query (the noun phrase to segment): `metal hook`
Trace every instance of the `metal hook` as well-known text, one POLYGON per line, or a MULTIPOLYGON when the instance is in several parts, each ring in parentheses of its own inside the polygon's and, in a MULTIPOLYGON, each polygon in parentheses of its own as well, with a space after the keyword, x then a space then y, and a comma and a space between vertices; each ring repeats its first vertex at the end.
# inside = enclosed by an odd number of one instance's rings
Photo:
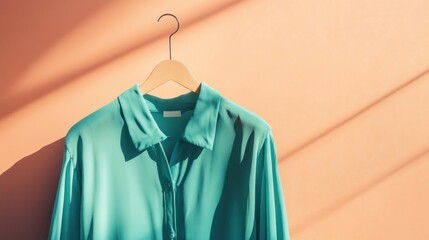
POLYGON ((179 21, 175 15, 168 13, 161 15, 158 20, 159 23, 159 21, 163 16, 168 15, 173 16, 176 20, 178 24, 176 31, 174 31, 171 35, 170 33, 169 40, 169 45, 170 61, 171 59, 171 36, 176 33, 179 29, 180 28, 180 24, 179 21))

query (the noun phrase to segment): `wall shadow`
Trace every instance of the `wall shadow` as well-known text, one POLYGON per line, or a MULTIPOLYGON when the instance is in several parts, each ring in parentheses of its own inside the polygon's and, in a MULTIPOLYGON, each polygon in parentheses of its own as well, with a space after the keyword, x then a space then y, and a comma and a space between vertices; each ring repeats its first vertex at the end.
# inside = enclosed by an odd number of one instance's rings
POLYGON ((4 96, 11 87, 18 81, 25 71, 30 66, 36 61, 68 32, 90 16, 106 2, 101 0, 89 1, 80 0, 74 1, 60 1, 38 0, 36 1, 29 1, 24 4, 20 1, 6 1, 2 2, 0 10, 2 35, 0 39, 0 62, 2 77, 0 84, 0 96, 4 96))
POLYGON ((429 73, 429 68, 428 68, 414 77, 408 80, 402 84, 390 91, 385 94, 371 103, 365 106, 351 115, 337 123, 333 126, 327 129, 313 137, 303 144, 289 152, 290 153, 285 154, 278 158, 278 162, 284 161, 294 155, 302 151, 325 136, 333 132, 337 129, 345 125, 350 122, 354 119, 365 113, 395 94, 416 82, 424 76, 429 73))
POLYGON ((332 204, 319 211, 311 217, 292 229, 291 230, 295 235, 305 230, 305 229, 332 214, 339 209, 351 202, 356 198, 361 195, 367 192, 371 189, 380 184, 390 177, 404 169, 408 167, 419 160, 422 160, 425 155, 429 154, 429 148, 427 148, 423 151, 418 153, 413 157, 403 162, 394 168, 372 180, 347 196, 338 200, 332 204))
MULTIPOLYGON (((295 234, 303 231, 308 227, 328 216, 338 209, 346 205, 354 199, 365 193, 391 176, 415 162, 427 154, 429 154, 429 149, 427 149, 419 153, 415 157, 405 161, 401 164, 388 172, 379 176, 368 183, 361 186, 356 190, 352 192, 346 197, 339 199, 328 206, 320 210, 311 217, 294 227, 290 229, 295 234)), ((429 73, 429 68, 428 68, 387 93, 382 96, 371 103, 365 106, 348 117, 314 137, 297 148, 278 158, 279 162, 285 161, 289 158, 305 149, 324 137, 350 122, 354 119, 365 113, 402 90, 404 90, 412 84, 422 79, 425 75, 429 73)))
POLYGON ((64 137, 42 148, 38 151, 20 160, 9 169, 0 175, 0 239, 47 239, 48 235, 57 187, 60 175, 64 146, 64 137))
MULTIPOLYGON (((40 81, 44 83, 30 90, 14 96, 9 96, 4 93, 12 83, 17 81, 20 77, 19 73, 24 72, 26 68, 30 65, 37 56, 32 56, 27 59, 22 59, 14 60, 13 69, 2 78, 6 79, 5 83, 0 85, 0 96, 0 119, 10 114, 14 111, 26 105, 48 93, 58 88, 71 82, 75 79, 79 78, 92 71, 110 63, 139 49, 152 42, 162 39, 167 40, 172 30, 168 29, 164 32, 161 32, 155 35, 151 34, 140 42, 131 46, 126 46, 122 49, 102 59, 100 59, 82 68, 65 73, 61 77, 54 79, 45 79, 40 81)), ((181 23, 180 29, 178 33, 184 29, 192 26, 197 23, 214 15, 242 1, 243 0, 233 1, 201 13, 185 24, 181 23)), ((38 47, 38 56, 48 49, 48 45, 55 41, 49 41, 48 43, 44 43, 42 47, 38 47)), ((10 44, 13 49, 21 48, 23 46, 10 44)), ((0 61, 6 57, 0 56, 0 61)), ((169 50, 167 46, 165 50, 169 50)), ((8 55, 12 55, 13 52, 8 55)))

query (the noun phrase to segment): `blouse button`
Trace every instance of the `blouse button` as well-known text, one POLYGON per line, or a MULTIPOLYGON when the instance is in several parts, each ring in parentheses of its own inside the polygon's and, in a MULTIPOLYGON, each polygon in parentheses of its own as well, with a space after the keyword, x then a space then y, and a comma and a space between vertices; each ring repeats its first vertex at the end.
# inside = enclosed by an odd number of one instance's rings
POLYGON ((170 238, 173 239, 174 239, 175 235, 175 233, 173 232, 170 233, 170 238))

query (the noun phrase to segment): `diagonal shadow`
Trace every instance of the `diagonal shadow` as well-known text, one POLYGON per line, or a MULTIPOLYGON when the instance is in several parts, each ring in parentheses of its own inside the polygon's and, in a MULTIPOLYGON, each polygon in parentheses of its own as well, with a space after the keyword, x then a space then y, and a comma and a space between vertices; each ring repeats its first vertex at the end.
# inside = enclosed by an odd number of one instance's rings
MULTIPOLYGON (((69 83, 73 80, 78 78, 105 65, 110 63, 139 49, 150 43, 161 39, 170 34, 170 29, 163 33, 158 34, 139 43, 117 52, 103 59, 86 66, 76 71, 67 73, 61 77, 56 79, 41 80, 48 83, 37 87, 16 96, 8 97, 0 96, 0 119, 6 116, 46 94, 60 87, 69 83)), ((192 27, 195 24, 202 20, 207 19, 220 12, 242 1, 238 1, 232 1, 228 4, 222 5, 210 11, 205 14, 195 18, 183 27, 181 24, 181 29, 192 27)))
POLYGON ((429 73, 429 68, 419 74, 385 94, 379 98, 368 105, 359 110, 350 116, 331 127, 319 134, 314 137, 300 146, 288 153, 280 157, 279 157, 278 161, 284 161, 288 158, 298 153, 311 145, 325 136, 329 134, 335 130, 345 125, 351 121, 358 116, 363 114, 390 97, 414 83, 425 75, 429 73))
POLYGON ((2 34, 0 41, 0 70, 2 78, 0 84, 0 96, 4 96, 11 87, 16 84, 22 75, 28 67, 49 49, 51 45, 55 43, 71 29, 76 28, 78 24, 86 19, 90 16, 98 9, 107 3, 102 0, 86 1, 82 0, 78 0, 70 2, 64 2, 45 0, 40 0, 36 1, 29 1, 25 4, 19 1, 11 1, 1 4, 0 13, 1 18, 0 23, 0 27, 2 34), (60 18, 53 21, 51 21, 55 18, 60 18), (48 20, 50 22, 47 26, 48 20))
POLYGON ((47 239, 49 230, 57 186, 59 181, 64 145, 64 137, 44 147, 38 151, 20 160, 0 176, 0 239, 47 239))
POLYGON ((291 230, 295 234, 301 232, 310 226, 320 221, 346 205, 351 202, 360 195, 362 195, 383 182, 388 178, 408 167, 419 160, 422 160, 425 155, 429 154, 429 147, 417 154, 413 157, 403 162, 398 166, 392 169, 386 173, 379 176, 370 182, 362 186, 356 191, 341 199, 319 211, 299 225, 291 230))

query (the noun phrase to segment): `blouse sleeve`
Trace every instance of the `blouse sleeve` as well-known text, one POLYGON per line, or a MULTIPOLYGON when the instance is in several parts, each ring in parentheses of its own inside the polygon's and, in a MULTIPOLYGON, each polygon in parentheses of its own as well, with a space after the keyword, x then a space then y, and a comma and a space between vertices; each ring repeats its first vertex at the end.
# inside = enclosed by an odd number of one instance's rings
POLYGON ((52 213, 49 234, 49 240, 79 239, 80 229, 81 189, 79 172, 77 171, 75 162, 66 145, 64 151, 61 171, 52 213))
POLYGON ((257 193, 257 199, 256 201, 258 212, 257 216, 259 216, 256 223, 258 235, 258 239, 265 240, 271 239, 282 240, 290 240, 288 222, 286 211, 286 207, 278 168, 277 161, 277 157, 273 135, 270 129, 264 140, 264 142, 258 155, 259 166, 261 166, 259 176, 257 181, 259 193, 257 193))

